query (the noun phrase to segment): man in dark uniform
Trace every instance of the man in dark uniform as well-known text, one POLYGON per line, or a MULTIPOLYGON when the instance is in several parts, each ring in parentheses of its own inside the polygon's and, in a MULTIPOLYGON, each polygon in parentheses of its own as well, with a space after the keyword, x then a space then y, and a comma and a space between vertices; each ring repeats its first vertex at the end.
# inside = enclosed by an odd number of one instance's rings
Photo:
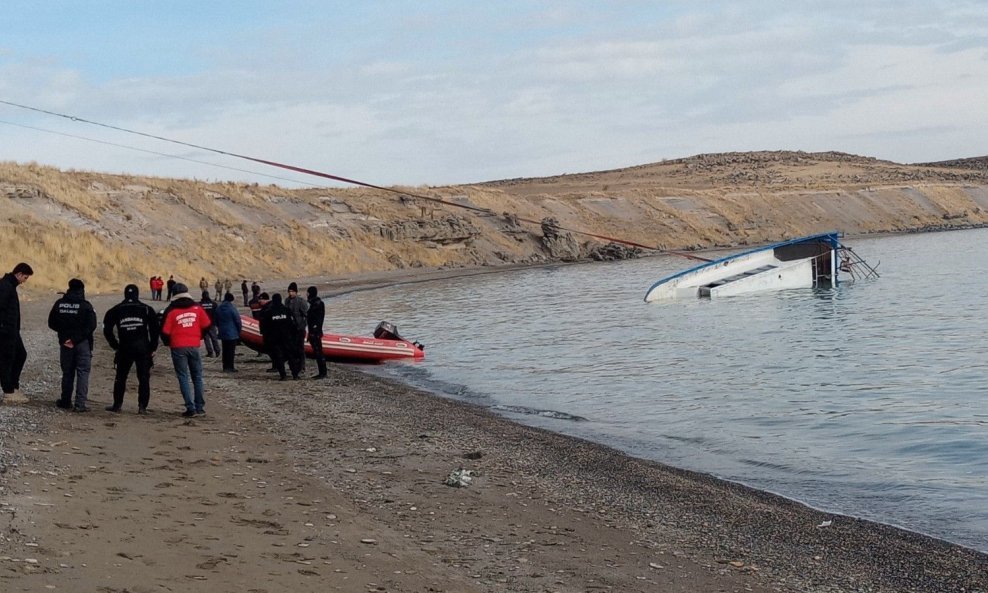
POLYGON ((251 298, 249 302, 249 307, 252 317, 257 320, 261 319, 264 308, 268 305, 269 301, 268 293, 262 292, 251 298))
POLYGON ((288 296, 284 304, 288 308, 296 328, 295 339, 288 353, 288 361, 293 377, 297 378, 305 369, 305 355, 304 350, 307 321, 308 302, 298 295, 298 287, 296 282, 291 282, 288 287, 288 296))
POLYGON ((125 393, 127 380, 131 367, 135 365, 138 381, 138 414, 147 414, 150 395, 150 374, 152 366, 152 358, 158 347, 160 330, 157 315, 153 308, 139 301, 138 286, 131 284, 124 288, 124 300, 107 311, 103 320, 103 333, 108 343, 115 352, 116 371, 113 389, 113 404, 106 407, 106 411, 119 412, 122 406, 125 393))
POLYGON ((28 263, 19 263, 14 267, 13 271, 4 275, 0 282, 0 386, 4 395, 2 401, 9 403, 23 403, 28 400, 19 391, 19 380, 27 355, 20 333, 21 321, 17 287, 27 281, 33 274, 33 270, 28 263))
POLYGON ((215 301, 211 299, 208 290, 201 293, 200 307, 208 314, 210 322, 210 327, 204 335, 202 340, 206 343, 207 357, 220 357, 220 344, 217 327, 215 321, 215 316, 217 305, 215 301))
POLYGON ((55 404, 60 408, 67 409, 72 408, 72 394, 75 387, 75 397, 74 412, 88 412, 87 401, 94 340, 94 332, 97 326, 96 313, 92 306, 85 298, 85 287, 82 280, 73 277, 68 284, 68 290, 54 304, 49 314, 48 327, 57 333, 60 351, 60 364, 62 372, 61 397, 55 404))
MULTIPOLYGON (((287 376, 285 365, 286 359, 295 339, 296 329, 288 309, 283 303, 281 295, 276 293, 262 311, 260 319, 260 329, 264 342, 264 349, 270 355, 274 368, 278 373, 281 380, 286 380, 287 376)), ((293 379, 298 379, 298 374, 293 374, 293 379)))
POLYGON ((318 373, 310 378, 314 379, 322 379, 327 377, 327 368, 324 353, 322 347, 323 326, 325 314, 325 307, 315 286, 310 286, 307 290, 308 301, 309 307, 306 316, 308 337, 308 341, 313 351, 313 355, 317 363, 318 373))

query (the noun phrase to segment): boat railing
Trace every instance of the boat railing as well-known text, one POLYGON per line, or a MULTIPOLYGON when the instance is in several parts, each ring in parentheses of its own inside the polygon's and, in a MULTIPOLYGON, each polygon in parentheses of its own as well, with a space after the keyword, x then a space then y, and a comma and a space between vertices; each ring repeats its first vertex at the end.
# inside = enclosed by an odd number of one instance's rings
POLYGON ((880 263, 872 266, 855 253, 853 249, 842 244, 840 244, 838 248, 840 259, 838 270, 848 275, 852 280, 865 279, 876 279, 880 277, 876 269, 880 263))

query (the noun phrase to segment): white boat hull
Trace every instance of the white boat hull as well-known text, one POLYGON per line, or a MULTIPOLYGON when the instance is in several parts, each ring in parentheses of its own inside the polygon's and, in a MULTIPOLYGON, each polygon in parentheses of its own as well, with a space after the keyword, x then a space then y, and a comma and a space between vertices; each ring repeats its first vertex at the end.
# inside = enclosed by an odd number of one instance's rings
POLYGON ((810 288, 825 283, 829 285, 836 281, 836 250, 839 245, 836 234, 825 234, 771 245, 703 264, 660 280, 649 289, 645 297, 646 302, 679 298, 728 296, 767 291, 801 288, 810 288))

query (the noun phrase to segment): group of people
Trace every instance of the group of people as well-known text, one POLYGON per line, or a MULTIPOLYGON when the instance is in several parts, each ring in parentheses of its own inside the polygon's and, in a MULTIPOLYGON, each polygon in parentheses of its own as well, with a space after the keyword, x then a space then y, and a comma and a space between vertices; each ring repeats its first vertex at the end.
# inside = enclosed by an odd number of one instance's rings
POLYGON ((317 366, 317 373, 312 379, 324 379, 328 374, 322 346, 323 326, 326 306, 318 295, 317 287, 311 286, 307 289, 307 300, 298 296, 298 285, 292 281, 287 288, 288 297, 284 300, 279 292, 270 296, 265 292, 259 292, 248 303, 253 317, 258 320, 266 351, 272 359, 272 371, 278 372, 280 380, 287 380, 286 363, 293 379, 298 380, 305 369, 305 343, 307 335, 317 366))
MULTIPOLYGON (((224 295, 232 292, 232 281, 229 279, 216 279, 214 284, 215 294, 215 299, 218 301, 222 299, 224 295)), ((208 293, 209 289, 209 284, 205 277, 200 277, 199 286, 201 292, 208 293)), ((246 286, 246 280, 242 280, 242 286, 246 286)))
MULTIPOLYGON (((205 415, 205 393, 200 345, 205 340, 208 357, 222 357, 222 372, 237 372, 234 362, 242 325, 233 294, 223 285, 225 291, 219 304, 212 300, 208 290, 203 290, 200 301, 193 300, 186 285, 170 277, 167 285, 170 303, 160 314, 140 300, 138 285, 130 284, 124 288, 124 300, 107 311, 103 318, 103 335, 114 353, 115 372, 112 403, 106 407, 107 411, 120 413, 131 368, 136 368, 138 383, 138 414, 147 414, 150 397, 150 378, 154 357, 161 342, 168 346, 185 407, 184 417, 205 415)), ((312 378, 325 379, 327 372, 321 341, 325 309, 315 287, 308 287, 308 301, 299 297, 295 282, 289 285, 287 302, 277 293, 268 301, 266 293, 256 292, 264 301, 258 312, 266 350, 282 380, 287 378, 285 363, 287 359, 293 378, 298 379, 304 367, 304 341, 307 331, 315 353, 319 373, 312 378)), ((49 311, 48 325, 57 335, 62 376, 60 398, 54 403, 60 408, 86 413, 97 319, 95 310, 86 298, 84 281, 74 277, 49 311)), ((28 263, 20 263, 0 280, 0 386, 7 402, 28 401, 20 392, 20 377, 28 355, 20 335, 20 307, 17 288, 34 274, 28 263)), ((160 300, 160 288, 155 288, 152 277, 152 298, 160 300)))
MULTIPOLYGON (((159 276, 152 276, 149 281, 149 286, 152 300, 157 301, 162 301, 162 291, 165 286, 165 281, 159 276)), ((173 278, 170 278, 170 281, 174 282, 173 278)), ((170 289, 169 291, 169 299, 170 297, 170 289)))
MULTIPOLYGON (((171 274, 166 282, 161 276, 151 276, 149 280, 149 286, 152 300, 171 300, 178 292, 175 287, 179 282, 171 274), (163 297, 162 290, 167 289, 166 296, 163 297)), ((217 279, 214 284, 215 293, 214 300, 221 301, 226 293, 231 293, 233 286, 231 279, 217 279)), ((199 282, 199 287, 201 292, 209 292, 210 286, 205 277, 202 277, 199 282)), ((242 286, 246 296, 246 280, 242 280, 242 286)), ((245 295, 245 305, 247 300, 245 295)))
MULTIPOLYGON (((106 411, 121 412, 128 376, 132 367, 136 367, 138 382, 138 414, 147 414, 150 397, 150 373, 160 340, 168 346, 186 409, 182 416, 189 417, 206 414, 200 343, 214 324, 210 314, 191 298, 185 285, 176 282, 173 288, 172 301, 159 317, 152 307, 140 301, 138 285, 130 284, 125 287, 123 301, 109 309, 103 317, 103 334, 114 353, 115 373, 113 389, 113 403, 106 407, 106 411)), ((85 296, 85 286, 82 280, 74 278, 69 281, 67 290, 54 304, 49 314, 48 325, 58 336, 62 376, 60 398, 54 403, 57 407, 78 412, 88 412, 88 394, 97 318, 94 308, 85 296)))

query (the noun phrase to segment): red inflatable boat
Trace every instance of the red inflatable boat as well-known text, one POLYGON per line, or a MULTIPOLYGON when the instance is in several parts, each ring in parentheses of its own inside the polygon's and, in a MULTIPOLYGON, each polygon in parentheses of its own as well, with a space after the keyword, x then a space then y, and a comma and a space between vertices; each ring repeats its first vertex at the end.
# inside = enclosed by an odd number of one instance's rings
MULTIPOLYGON (((416 342, 411 342, 401 339, 391 339, 333 334, 327 333, 322 337, 322 349, 327 360, 338 362, 351 362, 376 363, 388 360, 420 360, 424 358, 424 348, 416 342)), ((263 351, 263 338, 261 334, 258 321, 249 316, 241 316, 242 326, 240 337, 243 344, 256 351, 263 351)), ((305 351, 307 356, 312 357, 311 347, 306 340, 305 351)), ((382 334, 382 327, 386 323, 382 323, 375 332, 376 336, 382 334)))

